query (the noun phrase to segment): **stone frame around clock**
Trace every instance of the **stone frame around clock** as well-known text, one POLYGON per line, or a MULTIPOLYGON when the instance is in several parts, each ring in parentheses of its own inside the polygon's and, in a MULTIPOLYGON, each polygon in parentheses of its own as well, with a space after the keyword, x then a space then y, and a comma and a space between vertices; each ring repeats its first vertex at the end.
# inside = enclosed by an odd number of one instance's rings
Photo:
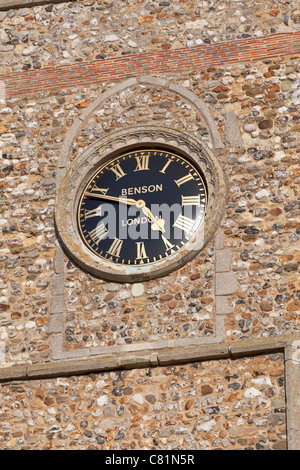
POLYGON ((134 126, 114 132, 98 140, 89 146, 73 161, 68 166, 63 177, 59 179, 55 212, 55 220, 58 237, 67 254, 78 266, 97 277, 116 282, 141 282, 164 276, 181 267, 191 260, 204 248, 215 233, 220 223, 224 213, 226 203, 225 180, 223 172, 216 158, 211 150, 196 137, 173 128, 145 125, 143 126, 134 126), (142 266, 136 266, 118 265, 99 258, 88 249, 83 242, 78 232, 76 210, 80 195, 88 180, 100 165, 124 152, 145 147, 169 150, 188 159, 194 164, 199 167, 206 181, 208 196, 206 212, 203 223, 192 238, 182 249, 165 259, 158 262, 142 266))

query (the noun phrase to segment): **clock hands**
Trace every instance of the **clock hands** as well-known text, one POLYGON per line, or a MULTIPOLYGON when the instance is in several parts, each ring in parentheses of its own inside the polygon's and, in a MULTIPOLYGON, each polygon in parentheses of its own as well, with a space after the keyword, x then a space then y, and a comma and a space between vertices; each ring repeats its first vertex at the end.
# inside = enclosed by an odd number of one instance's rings
POLYGON ((86 192, 85 195, 88 196, 122 203, 129 205, 136 205, 136 207, 142 210, 142 211, 152 223, 151 230, 158 230, 165 234, 165 227, 164 229, 165 222, 162 218, 158 219, 153 215, 149 208, 146 207, 145 201, 141 200, 136 201, 136 200, 129 198, 118 197, 110 196, 102 194, 97 194, 86 192))
POLYGON ((85 195, 96 198, 105 199, 117 202, 119 202, 130 205, 134 205, 138 202, 134 200, 129 198, 127 198, 117 197, 104 195, 100 194, 96 194, 88 192, 86 192, 85 195))
POLYGON ((148 218, 152 223, 151 229, 155 231, 159 230, 163 233, 165 233, 164 224, 165 226, 165 221, 162 219, 157 219, 152 213, 146 206, 144 201, 143 200, 139 200, 136 204, 137 208, 140 208, 142 211, 148 218))
POLYGON ((164 224, 165 226, 165 221, 161 218, 157 220, 153 214, 151 213, 150 209, 147 208, 143 200, 138 200, 136 206, 137 204, 137 207, 142 209, 142 211, 154 225, 151 226, 152 230, 159 230, 163 233, 165 233, 164 224), (144 205, 139 205, 142 203, 144 205))

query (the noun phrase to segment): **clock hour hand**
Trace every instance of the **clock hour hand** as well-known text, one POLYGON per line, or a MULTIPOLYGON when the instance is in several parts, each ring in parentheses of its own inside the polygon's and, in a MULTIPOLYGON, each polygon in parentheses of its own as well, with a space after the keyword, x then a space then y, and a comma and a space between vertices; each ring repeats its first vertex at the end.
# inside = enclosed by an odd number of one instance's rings
POLYGON ((125 198, 120 197, 108 196, 109 195, 98 194, 87 192, 86 191, 85 195, 96 198, 110 200, 110 201, 119 202, 130 205, 134 205, 138 202, 136 200, 124 197, 125 198))
POLYGON ((102 194, 98 194, 87 192, 84 194, 88 196, 122 203, 129 205, 136 205, 136 207, 142 210, 142 211, 148 218, 152 223, 152 230, 159 230, 163 233, 165 233, 164 224, 165 226, 165 221, 162 219, 156 219, 150 210, 146 206, 145 201, 141 200, 136 201, 136 200, 130 198, 126 198, 110 196, 102 194))
MULTIPOLYGON (((162 219, 157 219, 152 213, 145 205, 145 204, 144 201, 137 201, 139 202, 137 203, 142 202, 144 203, 140 208, 141 208, 143 213, 147 216, 149 220, 153 223, 151 227, 154 231, 160 230, 163 233, 165 233, 164 224, 165 226, 165 221, 162 219)), ((139 207, 139 204, 137 204, 137 207, 139 207)))

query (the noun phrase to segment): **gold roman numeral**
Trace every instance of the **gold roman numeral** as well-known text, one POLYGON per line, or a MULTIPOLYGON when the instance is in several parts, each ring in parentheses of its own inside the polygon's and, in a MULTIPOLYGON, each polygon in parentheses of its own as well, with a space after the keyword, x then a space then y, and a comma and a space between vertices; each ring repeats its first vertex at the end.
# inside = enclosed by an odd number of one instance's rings
POLYGON ((189 174, 177 180, 175 180, 175 182, 179 188, 182 184, 183 184, 193 179, 194 179, 193 175, 189 173, 189 174))
POLYGON ((159 171, 164 174, 165 174, 165 172, 167 168, 172 162, 172 161, 170 158, 165 165, 162 170, 159 171))
POLYGON ((135 157, 137 162, 137 166, 135 170, 133 171, 149 170, 149 155, 144 155, 140 157, 135 157))
POLYGON ((98 193, 98 192, 103 195, 107 195, 105 194, 107 193, 109 188, 101 188, 95 187, 90 191, 93 193, 98 193))
POLYGON ((100 204, 97 208, 90 210, 85 210, 84 214, 85 220, 89 219, 90 218, 97 217, 101 217, 101 206, 100 204))
POLYGON ((180 214, 175 222, 173 226, 178 228, 186 232, 189 232, 192 228, 194 224, 195 221, 194 220, 184 216, 181 214, 180 214))
POLYGON ((147 254, 146 253, 144 242, 136 242, 137 250, 137 255, 136 259, 139 259, 148 258, 147 254))
POLYGON ((90 236, 93 241, 98 245, 101 240, 105 237, 108 232, 103 222, 101 222, 91 231, 89 233, 90 236))
POLYGON ((121 178, 126 175, 122 169, 120 165, 121 164, 117 164, 110 168, 115 174, 116 176, 116 181, 120 179, 121 178))
POLYGON ((182 196, 182 206, 191 205, 200 206, 200 195, 196 196, 182 196))
POLYGON ((172 249, 174 246, 173 244, 162 235, 162 238, 166 248, 166 250, 172 249))
POLYGON ((118 257, 120 256, 120 252, 123 244, 123 241, 117 238, 115 238, 111 246, 107 252, 109 254, 113 256, 118 257))

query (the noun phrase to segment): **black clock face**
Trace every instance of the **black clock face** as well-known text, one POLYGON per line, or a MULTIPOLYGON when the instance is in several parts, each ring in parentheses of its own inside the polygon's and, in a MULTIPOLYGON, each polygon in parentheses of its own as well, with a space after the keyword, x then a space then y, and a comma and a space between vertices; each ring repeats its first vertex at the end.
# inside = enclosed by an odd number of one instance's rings
POLYGON ((206 202, 206 188, 204 180, 197 168, 186 159, 169 151, 153 150, 134 150, 109 161, 100 167, 90 179, 80 197, 77 209, 78 228, 82 239, 88 249, 100 258, 113 263, 133 266, 157 263, 175 254, 184 247, 198 229, 204 217, 206 202))

